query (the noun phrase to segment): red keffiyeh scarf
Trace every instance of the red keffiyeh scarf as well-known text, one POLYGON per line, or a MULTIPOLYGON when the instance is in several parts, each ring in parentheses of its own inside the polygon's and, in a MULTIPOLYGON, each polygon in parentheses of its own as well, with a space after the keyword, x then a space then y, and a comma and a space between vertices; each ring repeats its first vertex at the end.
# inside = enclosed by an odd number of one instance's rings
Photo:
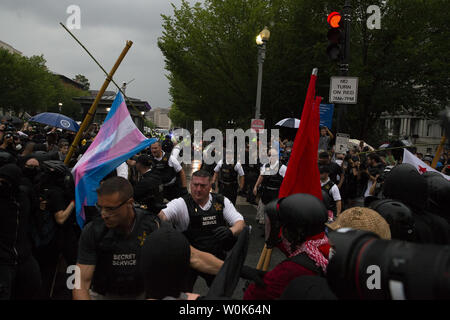
POLYGON ((316 235, 308 238, 301 245, 296 247, 294 251, 291 250, 291 243, 281 234, 283 246, 289 254, 288 257, 290 258, 304 252, 308 255, 309 258, 313 260, 318 267, 321 267, 325 274, 328 263, 329 251, 330 247, 327 237, 324 232, 316 235))

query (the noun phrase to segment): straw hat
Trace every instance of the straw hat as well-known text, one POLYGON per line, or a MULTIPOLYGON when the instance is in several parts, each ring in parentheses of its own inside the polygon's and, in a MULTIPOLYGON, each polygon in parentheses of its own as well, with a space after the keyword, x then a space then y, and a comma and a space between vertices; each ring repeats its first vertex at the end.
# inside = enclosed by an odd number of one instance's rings
POLYGON ((326 224, 326 226, 333 230, 336 230, 342 228, 350 228, 360 230, 369 231, 374 233, 378 235, 383 239, 391 239, 390 229, 389 225, 383 217, 375 211, 371 209, 362 207, 354 207, 343 211, 333 223, 326 224))

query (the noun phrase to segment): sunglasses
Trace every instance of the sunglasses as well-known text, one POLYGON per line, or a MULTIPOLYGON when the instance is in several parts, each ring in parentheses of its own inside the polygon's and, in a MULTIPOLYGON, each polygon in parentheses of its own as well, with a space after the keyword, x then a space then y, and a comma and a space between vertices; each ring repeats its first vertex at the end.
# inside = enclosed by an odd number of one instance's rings
MULTIPOLYGON (((130 198, 126 200, 119 205, 115 207, 111 207, 101 206, 97 203, 96 202, 95 206, 99 213, 102 213, 102 211, 107 212, 112 212, 118 209, 128 202, 131 198, 130 198)), ((107 214, 103 216, 112 216, 112 214, 107 214)))

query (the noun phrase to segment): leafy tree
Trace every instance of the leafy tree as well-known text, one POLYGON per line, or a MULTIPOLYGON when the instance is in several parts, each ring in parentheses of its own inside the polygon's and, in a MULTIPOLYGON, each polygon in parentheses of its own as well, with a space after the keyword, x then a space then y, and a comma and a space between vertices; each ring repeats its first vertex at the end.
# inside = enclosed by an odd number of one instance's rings
POLYGON ((78 82, 83 85, 83 91, 84 89, 86 91, 90 89, 90 85, 89 80, 83 75, 79 74, 75 76, 74 81, 78 82))
MULTIPOLYGON (((315 67, 320 68, 316 92, 328 102, 329 78, 339 74, 338 65, 329 60, 325 52, 327 44, 326 34, 328 30, 326 19, 328 12, 342 10, 344 0, 338 2, 330 0, 206 0, 203 5, 198 3, 191 6, 184 0, 179 8, 173 7, 173 16, 163 16, 163 33, 157 42, 165 57, 166 68, 169 72, 170 92, 175 107, 171 115, 172 121, 180 126, 187 117, 202 120, 205 127, 223 128, 229 119, 239 119, 237 125, 244 128, 248 127, 254 114, 257 76, 257 50, 254 38, 266 24, 272 33, 267 45, 266 58, 264 65, 261 113, 269 128, 282 118, 300 115, 311 70, 315 67)), ((447 56, 449 51, 449 33, 447 12, 449 12, 450 2, 445 0, 424 1, 420 0, 353 0, 352 4, 351 49, 349 76, 359 76, 358 105, 349 105, 345 117, 345 131, 353 136, 375 144, 382 138, 383 126, 379 118, 383 112, 396 113, 406 111, 430 117, 449 103, 450 70, 447 56), (366 24, 369 15, 366 11, 367 7, 376 4, 382 11, 381 30, 368 30, 366 24)))
POLYGON ((72 100, 73 97, 87 95, 84 91, 63 85, 59 77, 49 72, 45 64, 46 62, 42 55, 38 56, 27 57, 16 54, 12 54, 5 50, 0 49, 0 107, 12 110, 17 114, 22 116, 25 111, 31 114, 48 111, 51 112, 59 112, 59 108, 58 103, 63 103, 62 109, 62 113, 79 121, 81 116, 80 109, 80 105, 72 100))
POLYGON ((0 107, 12 109, 17 112, 21 112, 26 111, 31 112, 35 112, 39 110, 45 110, 51 101, 55 99, 57 92, 55 86, 56 77, 50 73, 45 65, 45 59, 41 56, 24 57, 17 54, 10 54, 7 50, 0 49, 0 107))

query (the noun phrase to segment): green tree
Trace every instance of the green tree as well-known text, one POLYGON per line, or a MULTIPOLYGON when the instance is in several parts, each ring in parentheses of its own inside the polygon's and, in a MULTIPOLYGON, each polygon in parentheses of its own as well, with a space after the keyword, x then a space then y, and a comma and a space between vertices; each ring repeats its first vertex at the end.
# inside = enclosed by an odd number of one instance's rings
POLYGON ((84 89, 86 91, 90 89, 90 85, 89 80, 83 75, 79 74, 75 76, 74 81, 78 82, 83 85, 83 91, 84 89))
POLYGON ((81 116, 80 109, 80 105, 72 100, 73 97, 86 95, 85 91, 63 85, 59 77, 49 72, 45 64, 46 62, 43 56, 37 56, 27 57, 16 54, 12 54, 5 50, 0 49, 0 107, 14 111, 19 116, 26 112, 33 114, 39 112, 59 112, 59 108, 58 103, 63 103, 62 109, 62 113, 79 121, 81 116))
POLYGON ((45 59, 41 56, 24 57, 17 54, 10 54, 7 50, 0 49, 0 107, 10 109, 18 113, 23 111, 34 112, 41 110, 45 110, 55 98, 57 93, 55 86, 56 76, 50 73, 45 65, 45 59))
MULTIPOLYGON (((267 45, 266 58, 264 65, 261 113, 269 128, 282 117, 300 116, 311 71, 314 67, 320 68, 316 92, 328 102, 329 82, 330 76, 337 76, 339 72, 337 64, 330 61, 326 54, 328 28, 325 17, 332 11, 341 11, 345 1, 319 0, 206 0, 203 5, 198 3, 191 6, 184 0, 179 8, 173 7, 173 16, 163 16, 163 34, 159 39, 158 44, 164 55, 169 77, 171 98, 176 107, 172 121, 185 116, 204 121, 204 127, 223 128, 229 119, 238 119, 237 126, 248 127, 255 110, 257 71, 257 50, 254 38, 266 24, 272 33, 267 45)), ((450 8, 450 2, 443 0, 424 1, 420 0, 352 0, 351 48, 349 76, 359 76, 358 104, 349 106, 346 115, 345 131, 355 137, 376 144, 381 137, 383 129, 380 117, 383 112, 397 113, 406 110, 428 116, 432 116, 449 103, 450 70, 447 56, 449 51, 449 33, 447 12, 450 8), (374 4, 380 6, 382 13, 381 30, 368 30, 366 24, 368 18, 367 7, 374 4)))

